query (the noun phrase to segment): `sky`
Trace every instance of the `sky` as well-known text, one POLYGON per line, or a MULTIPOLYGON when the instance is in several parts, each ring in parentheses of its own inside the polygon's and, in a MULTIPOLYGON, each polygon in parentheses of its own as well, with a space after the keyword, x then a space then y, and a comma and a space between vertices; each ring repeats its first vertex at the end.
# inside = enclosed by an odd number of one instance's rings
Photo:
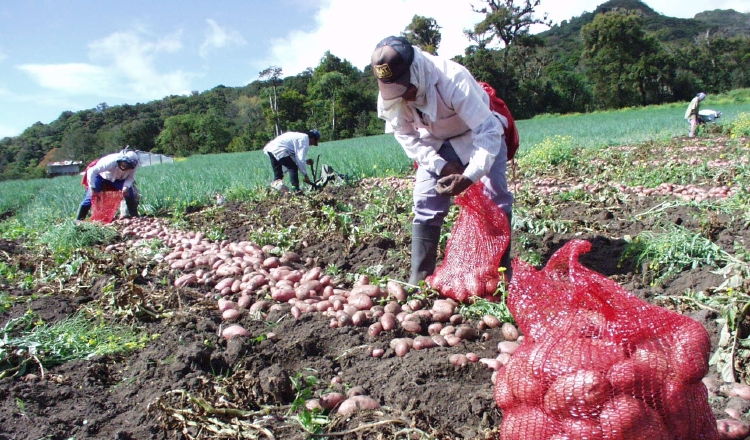
MULTIPOLYGON (((51 123, 63 112, 91 109, 102 103, 113 105, 145 103, 169 96, 209 90, 219 85, 238 88, 258 79, 259 72, 271 66, 282 68, 282 77, 291 76, 318 65, 327 51, 362 70, 368 67, 371 53, 377 43, 386 36, 400 34, 416 15, 433 18, 441 28, 442 41, 437 53, 447 57, 462 55, 470 43, 462 33, 481 20, 482 15, 472 11, 471 5, 480 6, 486 3, 481 0, 132 0, 121 2, 95 0, 7 0, 0 3, 0 138, 17 135, 36 122, 51 123)), ((659 13, 670 17, 689 18, 707 9, 733 9, 740 12, 750 12, 750 0, 645 0, 646 4, 659 13)), ((591 11, 606 0, 541 0, 536 16, 547 14, 554 24, 591 11)))

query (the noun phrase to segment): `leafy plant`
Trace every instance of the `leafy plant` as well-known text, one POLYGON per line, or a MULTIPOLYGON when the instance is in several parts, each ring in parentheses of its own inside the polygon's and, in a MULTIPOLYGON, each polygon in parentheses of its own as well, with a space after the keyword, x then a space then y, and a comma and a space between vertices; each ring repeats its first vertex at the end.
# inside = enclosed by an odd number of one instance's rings
POLYGON ((727 260, 727 256, 719 246, 702 236, 672 223, 668 223, 663 233, 657 233, 650 231, 644 231, 629 242, 621 258, 620 265, 626 260, 632 259, 638 267, 647 262, 648 269, 656 273, 652 285, 661 284, 687 268, 692 269, 704 266, 718 267, 727 260))
POLYGON ((110 324, 85 317, 81 314, 77 314, 56 323, 48 324, 35 320, 34 314, 30 312, 21 317, 9 320, 0 332, 0 379, 14 373, 23 374, 28 363, 37 363, 41 368, 95 355, 105 355, 142 349, 151 338, 144 334, 139 335, 128 328, 110 324))

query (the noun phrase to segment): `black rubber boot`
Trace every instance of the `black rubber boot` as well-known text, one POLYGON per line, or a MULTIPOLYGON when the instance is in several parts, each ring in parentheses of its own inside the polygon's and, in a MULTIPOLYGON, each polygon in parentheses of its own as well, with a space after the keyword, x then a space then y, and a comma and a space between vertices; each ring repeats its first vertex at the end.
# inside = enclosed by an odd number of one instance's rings
POLYGON ((138 211, 138 201, 133 198, 124 198, 127 207, 127 211, 128 217, 137 217, 139 216, 138 211))
POLYGON ((85 219, 89 212, 91 207, 89 206, 85 206, 81 205, 78 209, 76 217, 77 218, 75 219, 80 221, 85 220, 85 219))
POLYGON ((437 253, 439 243, 441 227, 413 224, 412 229, 411 262, 411 271, 409 284, 416 285, 435 272, 437 253))

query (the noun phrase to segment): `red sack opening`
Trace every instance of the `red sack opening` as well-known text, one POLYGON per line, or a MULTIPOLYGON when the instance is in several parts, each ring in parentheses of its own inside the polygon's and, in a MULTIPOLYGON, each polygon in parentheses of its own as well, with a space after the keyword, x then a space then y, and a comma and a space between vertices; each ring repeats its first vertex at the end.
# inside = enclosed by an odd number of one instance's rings
POLYGON ((455 202, 461 208, 447 243, 444 259, 440 267, 425 281, 443 295, 461 302, 465 302, 474 296, 483 297, 490 300, 501 300, 493 296, 497 288, 500 274, 498 270, 501 259, 510 242, 510 225, 506 213, 484 194, 484 185, 479 181, 455 198, 455 202))
POLYGON ((688 317, 644 302, 611 280, 581 265, 578 256, 590 250, 591 243, 574 239, 554 254, 544 269, 539 271, 519 260, 515 260, 507 300, 508 306, 525 338, 508 363, 498 372, 495 385, 495 399, 504 416, 500 431, 502 440, 522 440, 544 438, 631 439, 715 440, 719 438, 716 422, 708 402, 707 389, 701 380, 709 370, 710 338, 702 325, 688 317))
POLYGON ((91 195, 92 209, 91 221, 98 221, 106 224, 112 222, 119 208, 120 204, 123 199, 123 195, 121 191, 102 191, 91 195))

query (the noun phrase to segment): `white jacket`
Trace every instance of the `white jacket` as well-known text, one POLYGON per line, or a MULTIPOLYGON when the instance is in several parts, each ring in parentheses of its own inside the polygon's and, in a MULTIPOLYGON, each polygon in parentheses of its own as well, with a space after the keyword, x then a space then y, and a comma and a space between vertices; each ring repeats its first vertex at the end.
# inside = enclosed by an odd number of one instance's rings
POLYGON ((129 169, 124 171, 120 169, 117 163, 117 159, 121 157, 123 153, 115 153, 103 157, 98 160, 96 164, 87 170, 87 179, 89 186, 91 185, 94 180, 94 176, 99 175, 104 179, 110 181, 124 180, 123 189, 131 187, 135 178, 135 173, 137 168, 129 169))
POLYGON ((306 162, 307 156, 307 152, 310 146, 308 133, 288 132, 277 137, 271 141, 264 147, 263 152, 271 154, 278 160, 288 156, 292 156, 300 172, 307 177, 307 167, 306 162))
MULTIPOLYGON (((464 175, 475 182, 487 174, 504 146, 503 141, 505 118, 489 110, 489 97, 465 67, 455 62, 422 52, 427 62, 432 63, 438 75, 437 82, 434 86, 437 92, 436 120, 432 121, 420 114, 413 102, 401 102, 405 109, 397 113, 400 120, 393 124, 386 121, 386 132, 393 131, 396 140, 400 143, 408 157, 432 172, 439 174, 446 162, 437 152, 446 140, 450 140, 452 146, 463 163, 468 163, 464 175)), ((382 106, 382 97, 379 96, 379 106, 382 106)))

